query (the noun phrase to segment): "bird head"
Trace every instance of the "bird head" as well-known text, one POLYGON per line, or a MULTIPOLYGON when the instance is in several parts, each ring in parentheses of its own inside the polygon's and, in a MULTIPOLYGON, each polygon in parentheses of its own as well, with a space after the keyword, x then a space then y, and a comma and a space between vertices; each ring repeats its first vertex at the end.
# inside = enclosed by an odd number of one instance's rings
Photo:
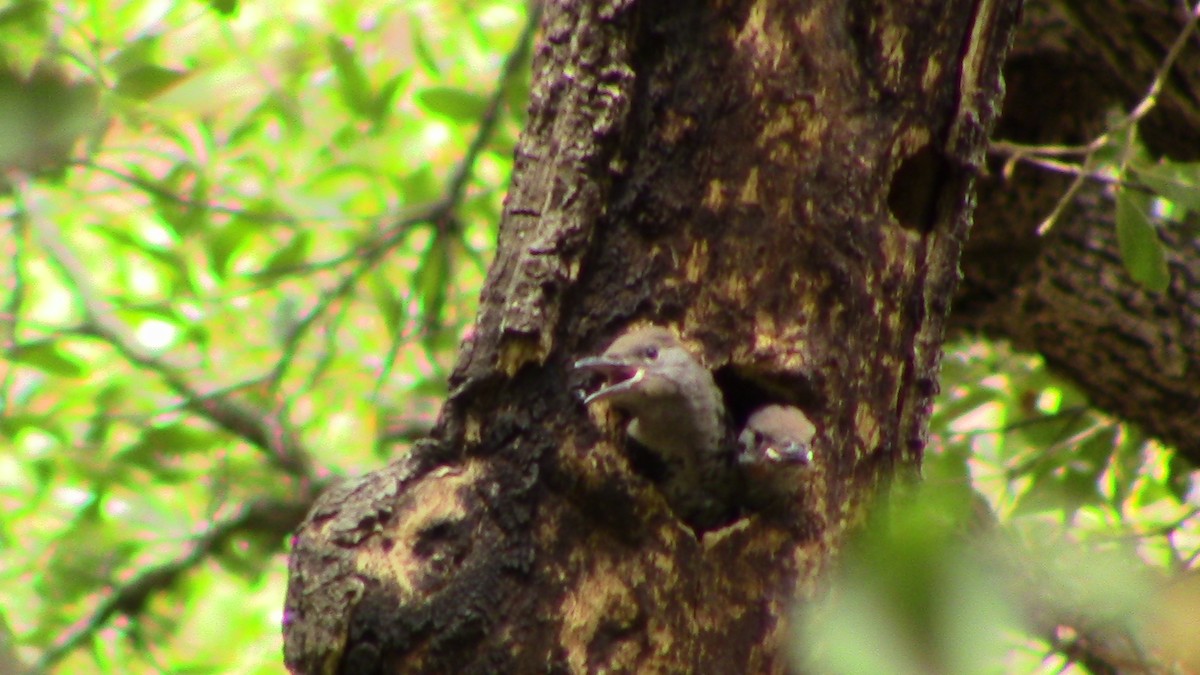
POLYGON ((605 381, 600 388, 585 398, 585 404, 606 399, 619 406, 637 408, 639 404, 688 394, 686 389, 693 379, 708 377, 707 371, 670 331, 657 325, 632 330, 620 336, 599 356, 580 359, 574 365, 576 369, 604 375, 605 381))
POLYGON ((741 448, 740 460, 744 465, 763 462, 775 464, 809 464, 813 457, 811 442, 815 434, 815 427, 803 412, 793 406, 767 405, 751 414, 738 440, 741 448))

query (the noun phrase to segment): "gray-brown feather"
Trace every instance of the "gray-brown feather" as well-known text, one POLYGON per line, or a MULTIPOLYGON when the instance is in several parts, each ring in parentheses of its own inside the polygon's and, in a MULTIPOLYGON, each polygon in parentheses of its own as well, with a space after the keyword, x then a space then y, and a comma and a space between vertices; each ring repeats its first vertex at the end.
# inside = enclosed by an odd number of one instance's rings
POLYGON ((590 397, 589 401, 606 400, 632 417, 627 429, 627 435, 657 456, 667 468, 667 476, 659 488, 678 515, 693 526, 710 527, 726 517, 730 510, 734 481, 732 475, 732 444, 728 438, 725 409, 721 393, 708 369, 666 328, 651 326, 630 331, 620 336, 600 356, 581 360, 576 366, 618 377, 590 397))

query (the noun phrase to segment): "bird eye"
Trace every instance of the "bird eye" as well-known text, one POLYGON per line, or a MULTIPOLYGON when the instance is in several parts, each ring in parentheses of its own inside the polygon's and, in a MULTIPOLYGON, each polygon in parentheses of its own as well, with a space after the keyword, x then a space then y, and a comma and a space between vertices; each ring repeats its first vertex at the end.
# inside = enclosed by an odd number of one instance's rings
POLYGON ((649 346, 644 349, 643 354, 646 358, 651 359, 656 359, 659 353, 658 348, 654 346, 649 346))

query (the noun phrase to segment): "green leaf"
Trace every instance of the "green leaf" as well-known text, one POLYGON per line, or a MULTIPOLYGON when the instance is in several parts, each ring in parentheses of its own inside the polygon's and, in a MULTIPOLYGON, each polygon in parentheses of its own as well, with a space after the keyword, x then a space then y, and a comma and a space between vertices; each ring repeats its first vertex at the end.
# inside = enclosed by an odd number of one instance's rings
POLYGON ((308 231, 300 231, 287 244, 270 257, 259 275, 269 279, 292 271, 304 263, 308 253, 311 235, 308 231))
POLYGON ((156 260, 172 271, 182 272, 187 267, 184 259, 176 253, 141 239, 126 231, 114 226, 106 224, 97 224, 92 231, 116 243, 127 246, 147 255, 156 260))
POLYGON ((427 334, 435 332, 441 325, 442 313, 446 301, 452 265, 448 243, 449 238, 440 232, 435 234, 414 273, 413 286, 423 304, 421 317, 422 327, 427 334))
POLYGON ((41 0, 16 0, 0 11, 0 27, 5 27, 9 25, 21 25, 28 30, 40 33, 46 27, 47 3, 41 0))
POLYGON ((148 100, 162 93, 181 82, 191 74, 187 71, 181 71, 150 64, 134 68, 120 76, 113 90, 119 95, 140 100, 148 100))
POLYGON ((1192 477, 1194 473, 1194 466, 1190 461, 1186 460, 1176 453, 1171 453, 1168 462, 1168 474, 1167 487, 1178 500, 1185 501, 1191 493, 1192 485, 1192 477))
POLYGON ((1061 443, 1038 450, 1040 454, 1037 461, 1025 475, 1031 479, 1027 490, 1017 499, 1016 513, 1027 514, 1050 510, 1072 512, 1085 505, 1100 503, 1104 498, 1100 486, 1100 477, 1107 467, 1116 449, 1114 427, 1093 425, 1091 429, 1075 437, 1069 445, 1061 443))
POLYGON ((394 287, 383 275, 372 275, 371 280, 371 289, 376 308, 382 318, 390 337, 394 338, 402 333, 404 325, 404 303, 394 287))
POLYGON ((303 108, 298 98, 293 93, 282 91, 273 91, 260 110, 265 114, 270 113, 283 122, 288 133, 294 135, 301 133, 305 130, 303 108))
POLYGON ((224 16, 230 16, 234 14, 238 7, 238 0, 208 0, 208 3, 215 11, 224 16))
POLYGON ((426 163, 421 165, 418 169, 399 179, 398 187, 402 194, 406 204, 419 204, 435 200, 440 197, 442 187, 435 174, 431 163, 426 163))
POLYGON ((107 59, 106 63, 118 76, 122 76, 135 70, 146 66, 155 67, 152 63, 161 40, 161 36, 156 34, 148 34, 137 38, 127 43, 107 59))
POLYGON ((51 339, 43 341, 19 344, 9 351, 8 356, 10 360, 32 366, 51 374, 73 378, 77 378, 83 375, 85 371, 82 365, 68 353, 63 351, 51 339))
POLYGON ((488 103, 486 98, 476 93, 457 88, 437 86, 424 89, 417 93, 416 97, 418 102, 427 110, 432 113, 444 116, 452 120, 462 122, 470 122, 479 121, 487 107, 488 103))
POLYGON ((1132 278, 1146 289, 1160 293, 1167 289, 1170 279, 1164 252, 1155 227, 1148 216, 1149 202, 1147 197, 1122 189, 1117 194, 1116 220, 1118 243, 1124 265, 1132 278))
POLYGON ((71 150, 79 137, 92 131, 99 122, 98 105, 99 89, 86 81, 73 82, 66 72, 49 62, 41 62, 28 74, 5 65, 0 56, 0 164, 7 169, 21 169, 40 176, 47 175, 59 179, 71 157, 71 150))
POLYGON ((995 399, 995 395, 981 387, 977 387, 966 391, 964 395, 957 398, 946 397, 941 401, 936 414, 939 420, 949 428, 955 431, 953 423, 959 418, 973 411, 981 406, 991 402, 995 399))
POLYGON ((412 27, 411 36, 412 49, 418 60, 432 78, 441 79, 443 74, 436 58, 421 28, 423 24, 419 17, 414 15, 409 22, 412 27))
POLYGON ((506 106, 515 124, 519 128, 524 126, 529 100, 531 85, 531 68, 518 68, 516 76, 510 78, 504 92, 506 106))
POLYGON ((1139 471, 1144 463, 1144 458, 1141 452, 1141 447, 1146 440, 1144 434, 1136 428, 1128 428, 1120 439, 1114 452, 1110 470, 1106 473, 1106 477, 1110 483, 1114 504, 1120 504, 1133 495, 1139 475, 1139 471))
POLYGON ((142 432, 142 437, 137 446, 147 451, 160 455, 178 455, 207 450, 219 440, 220 436, 217 432, 190 427, 183 423, 175 423, 149 428, 142 432))
POLYGON ((1087 429, 1094 422, 1082 411, 1071 411, 1066 413, 1032 416, 1022 421, 1016 431, 1016 437, 1021 441, 1022 445, 1038 448, 1049 448, 1087 429))
POLYGON ((37 584, 54 602, 68 603, 95 591, 96 585, 110 582, 115 572, 139 547, 135 534, 120 521, 105 516, 101 505, 104 499, 102 490, 93 490, 90 500, 67 529, 54 541, 44 574, 37 584))
POLYGON ((1135 165, 1131 167, 1138 180, 1150 188, 1158 195, 1178 205, 1191 210, 1200 210, 1200 163, 1164 163, 1149 165, 1135 165))
POLYGON ((158 192, 152 193, 154 206, 162 219, 171 226, 177 236, 183 237, 203 227, 208 218, 208 184, 206 176, 189 163, 179 163, 157 184, 158 192), (181 194, 182 189, 187 189, 187 195, 181 194))
POLYGON ((330 35, 327 42, 329 54, 336 72, 340 93, 344 103, 359 116, 372 119, 373 98, 367 76, 358 61, 355 52, 337 36, 330 35))
POLYGON ((157 479, 169 482, 175 482, 188 478, 191 474, 186 468, 178 464, 175 460, 179 456, 201 452, 207 452, 223 440, 219 432, 192 427, 182 421, 144 429, 139 440, 116 456, 117 461, 150 471, 157 479))
POLYGON ((0 434, 10 440, 16 440, 19 434, 27 430, 45 434, 52 437, 64 445, 72 443, 72 436, 56 425, 61 424, 61 416, 54 413, 43 414, 23 413, 15 413, 6 411, 6 415, 0 416, 0 434))
POLYGON ((408 81, 408 74, 402 74, 393 77, 386 83, 375 97, 370 107, 369 116, 372 122, 378 127, 382 127, 389 117, 392 107, 392 103, 397 93, 408 81))
POLYGON ((272 335, 277 344, 292 349, 296 348, 291 343, 296 339, 295 332, 302 319, 302 311, 299 298, 287 293, 276 305, 270 323, 272 335))
POLYGON ((234 260, 234 253, 240 249, 245 242, 248 236, 255 228, 253 224, 240 217, 236 217, 223 225, 211 227, 205 230, 205 243, 208 254, 209 268, 220 278, 225 278, 228 274, 234 260))
POLYGON ((224 569, 253 583, 257 583, 266 569, 270 566, 273 554, 278 546, 277 538, 267 533, 248 532, 240 533, 230 541, 228 545, 214 549, 213 554, 216 561, 224 569))

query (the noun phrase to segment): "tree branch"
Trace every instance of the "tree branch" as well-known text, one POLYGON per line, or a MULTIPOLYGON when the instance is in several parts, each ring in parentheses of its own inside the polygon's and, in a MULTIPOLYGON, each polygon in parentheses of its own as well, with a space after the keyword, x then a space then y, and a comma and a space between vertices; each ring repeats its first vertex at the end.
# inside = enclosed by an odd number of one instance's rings
POLYGON ((174 560, 144 569, 127 582, 114 588, 110 594, 100 602, 90 615, 43 653, 32 669, 30 673, 44 673, 89 639, 115 615, 135 616, 143 610, 147 600, 152 594, 169 589, 184 575, 204 562, 216 550, 233 537, 248 533, 265 534, 279 537, 281 541, 300 522, 312 504, 307 501, 288 502, 280 500, 264 499, 243 505, 234 515, 214 524, 191 542, 189 551, 174 560))

